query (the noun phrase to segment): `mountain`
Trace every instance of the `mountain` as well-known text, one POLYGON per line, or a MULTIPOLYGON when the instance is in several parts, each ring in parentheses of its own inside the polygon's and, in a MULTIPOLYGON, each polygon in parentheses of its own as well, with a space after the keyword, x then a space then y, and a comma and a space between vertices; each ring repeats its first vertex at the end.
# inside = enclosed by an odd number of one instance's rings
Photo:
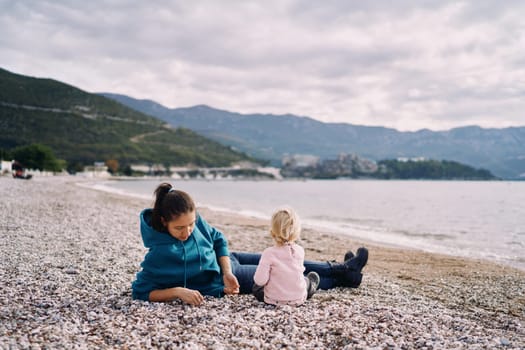
POLYGON ((96 94, 88 93, 77 88, 51 79, 41 79, 15 74, 0 68, 0 145, 0 149, 9 150, 19 146, 37 143, 51 147, 56 156, 67 161, 69 167, 73 165, 77 168, 98 161, 117 160, 122 165, 134 163, 159 163, 171 166, 193 164, 203 166, 227 166, 240 161, 254 161, 254 159, 212 140, 206 138, 186 128, 175 128, 156 118, 142 113, 115 101, 96 94))
POLYGON ((146 114, 155 116, 174 126, 182 126, 259 158, 269 159, 275 164, 279 164, 283 156, 289 154, 311 154, 325 159, 335 158, 341 153, 353 153, 372 160, 424 157, 430 159, 456 161, 478 168, 485 168, 501 178, 513 179, 525 177, 525 127, 516 127, 497 129, 486 129, 475 126, 460 127, 445 131, 420 130, 415 132, 402 132, 389 128, 364 126, 341 123, 324 123, 310 118, 290 115, 252 114, 246 115, 220 110, 201 105, 196 107, 170 109, 150 100, 140 100, 121 95, 105 93, 103 95, 146 114))

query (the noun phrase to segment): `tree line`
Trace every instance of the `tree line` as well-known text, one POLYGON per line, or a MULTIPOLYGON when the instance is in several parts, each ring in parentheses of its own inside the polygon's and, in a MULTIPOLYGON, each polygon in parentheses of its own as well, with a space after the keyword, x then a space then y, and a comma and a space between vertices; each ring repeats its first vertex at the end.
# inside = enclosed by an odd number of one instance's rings
POLYGON ((443 160, 424 160, 412 161, 414 160, 402 161, 391 159, 378 161, 378 165, 381 170, 376 174, 378 178, 389 179, 455 179, 478 180, 488 180, 497 179, 491 172, 485 169, 476 169, 467 165, 453 161, 443 160))
POLYGON ((0 149, 0 158, 6 160, 14 160, 21 164, 24 168, 44 171, 59 172, 66 168, 66 160, 57 159, 50 147, 40 144, 32 144, 23 146, 22 146, 9 150, 0 149))

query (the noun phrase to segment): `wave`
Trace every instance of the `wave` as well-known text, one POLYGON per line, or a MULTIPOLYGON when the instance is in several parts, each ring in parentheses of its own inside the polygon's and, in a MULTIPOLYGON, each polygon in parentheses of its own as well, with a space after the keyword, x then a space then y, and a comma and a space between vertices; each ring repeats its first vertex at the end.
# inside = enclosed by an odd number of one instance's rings
POLYGON ((151 200, 153 196, 149 196, 132 191, 122 189, 114 187, 109 183, 103 182, 77 182, 76 185, 78 186, 101 191, 129 197, 151 200))
POLYGON ((416 237, 425 238, 425 239, 429 238, 437 240, 455 240, 456 238, 455 236, 447 234, 436 233, 422 232, 413 232, 405 230, 395 230, 391 232, 394 232, 398 234, 410 237, 416 237))

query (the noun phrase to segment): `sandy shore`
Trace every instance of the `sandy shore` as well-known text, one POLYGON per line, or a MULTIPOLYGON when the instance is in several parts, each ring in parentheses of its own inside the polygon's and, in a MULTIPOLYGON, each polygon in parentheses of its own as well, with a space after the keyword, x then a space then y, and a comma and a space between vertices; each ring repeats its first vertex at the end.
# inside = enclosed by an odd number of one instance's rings
MULTIPOLYGON (((337 289, 319 292, 303 306, 277 308, 258 303, 250 294, 219 299, 207 298, 204 306, 193 307, 179 303, 152 303, 130 300, 130 286, 145 252, 138 229, 138 213, 151 202, 78 187, 75 178, 40 178, 26 181, 0 177, 0 252, 2 259, 0 274, 0 349, 79 348, 141 349, 145 348, 186 349, 271 349, 284 347, 294 349, 446 349, 450 348, 469 349, 525 349, 525 272, 493 263, 379 246, 309 229, 304 230, 302 242, 309 260, 341 260, 346 250, 365 245, 369 248, 370 258, 361 287, 357 289, 337 289)), ((269 244, 266 221, 220 213, 201 208, 200 213, 227 236, 232 250, 260 251, 269 244)))

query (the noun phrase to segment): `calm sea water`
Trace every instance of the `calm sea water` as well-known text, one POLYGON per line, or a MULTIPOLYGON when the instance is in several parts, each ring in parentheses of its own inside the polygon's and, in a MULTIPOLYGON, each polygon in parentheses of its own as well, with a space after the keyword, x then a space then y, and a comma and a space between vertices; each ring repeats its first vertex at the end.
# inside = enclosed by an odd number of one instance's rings
MULTIPOLYGON (((268 219, 276 208, 287 205, 296 209, 303 221, 303 225, 332 231, 357 238, 385 244, 422 249, 426 251, 486 259, 525 269, 525 182, 411 181, 335 180, 279 181, 238 181, 170 180, 176 188, 189 192, 198 205, 268 219)), ((153 199, 153 191, 162 180, 131 180, 127 181, 109 181, 96 185, 102 189, 130 194, 144 198, 153 199)))

